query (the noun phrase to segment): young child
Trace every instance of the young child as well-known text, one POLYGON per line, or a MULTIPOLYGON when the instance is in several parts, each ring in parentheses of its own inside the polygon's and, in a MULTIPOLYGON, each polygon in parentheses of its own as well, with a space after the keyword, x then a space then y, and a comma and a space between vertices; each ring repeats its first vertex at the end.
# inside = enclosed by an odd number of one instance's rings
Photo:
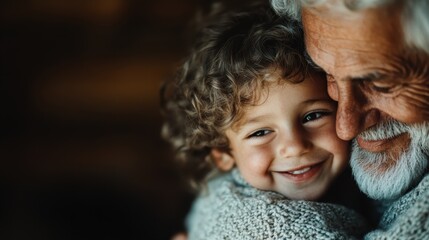
POLYGON ((187 170, 193 174, 195 184, 203 186, 188 218, 188 239, 343 239, 351 235, 361 237, 366 229, 363 219, 355 212, 339 205, 300 200, 318 200, 322 198, 335 179, 341 174, 348 164, 349 152, 349 143, 339 139, 335 132, 335 118, 336 104, 327 96, 325 75, 312 68, 305 60, 303 34, 299 24, 286 17, 278 17, 267 5, 259 5, 247 11, 219 13, 201 29, 190 55, 174 81, 167 84, 163 96, 166 119, 163 130, 163 137, 171 143, 187 170))

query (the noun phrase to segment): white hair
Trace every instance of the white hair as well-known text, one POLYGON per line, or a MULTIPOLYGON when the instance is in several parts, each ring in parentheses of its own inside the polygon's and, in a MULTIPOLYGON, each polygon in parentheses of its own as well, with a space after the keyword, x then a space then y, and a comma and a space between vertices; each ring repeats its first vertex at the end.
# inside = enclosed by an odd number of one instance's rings
POLYGON ((276 13, 280 15, 286 14, 290 16, 296 20, 301 20, 301 16, 300 12, 301 8, 301 1, 297 0, 271 0, 271 4, 276 13))
POLYGON ((405 2, 404 11, 402 20, 405 34, 405 38, 408 44, 425 51, 429 53, 429 0, 410 0, 405 2))
MULTIPOLYGON (((381 6, 397 2, 403 2, 404 5, 402 15, 402 24, 405 40, 408 45, 424 51, 429 54, 429 0, 343 0, 338 2, 349 9, 355 11, 368 8, 383 7, 381 6)), ((306 6, 310 5, 315 6, 323 4, 330 0, 271 0, 271 4, 274 10, 279 14, 287 14, 300 21, 300 9, 302 5, 306 6)))

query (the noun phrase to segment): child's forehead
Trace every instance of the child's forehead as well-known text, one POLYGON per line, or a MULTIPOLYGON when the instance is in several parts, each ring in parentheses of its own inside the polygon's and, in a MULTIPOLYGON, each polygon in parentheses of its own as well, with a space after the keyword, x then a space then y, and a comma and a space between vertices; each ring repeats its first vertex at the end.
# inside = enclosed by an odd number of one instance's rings
POLYGON ((250 101, 241 102, 238 106, 238 110, 235 119, 231 124, 231 128, 236 129, 240 127, 246 120, 247 115, 254 110, 254 107, 261 105, 265 102, 270 95, 270 92, 280 89, 288 88, 294 85, 297 85, 305 83, 313 82, 316 84, 306 84, 306 87, 315 88, 320 89, 320 85, 315 82, 326 81, 314 74, 308 74, 305 76, 300 76, 296 78, 291 79, 286 77, 281 77, 280 74, 274 75, 267 74, 265 79, 259 79, 259 84, 253 84, 251 88, 247 89, 250 97, 250 101))
POLYGON ((317 75, 316 72, 310 70, 308 71, 296 71, 296 72, 283 68, 285 67, 273 65, 266 69, 262 71, 261 72, 258 79, 254 80, 259 81, 266 83, 264 84, 268 87, 272 86, 272 84, 276 85, 291 84, 299 83, 308 78, 314 78, 315 75, 317 75))
POLYGON ((238 106, 237 112, 234 120, 231 125, 232 130, 238 130, 240 126, 244 123, 249 112, 251 112, 254 107, 262 105, 266 101, 269 96, 271 89, 281 88, 288 87, 289 84, 295 84, 297 83, 292 83, 283 79, 279 78, 274 81, 267 81, 260 85, 255 84, 252 89, 248 89, 250 93, 250 97, 249 101, 241 102, 238 106))

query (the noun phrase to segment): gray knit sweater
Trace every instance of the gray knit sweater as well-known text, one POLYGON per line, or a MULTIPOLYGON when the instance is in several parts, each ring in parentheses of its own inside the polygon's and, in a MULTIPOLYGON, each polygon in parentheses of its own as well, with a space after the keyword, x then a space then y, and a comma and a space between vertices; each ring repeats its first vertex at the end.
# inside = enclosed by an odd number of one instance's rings
POLYGON ((201 194, 194 203, 187 222, 189 240, 234 240, 303 239, 307 240, 314 239, 356 239, 363 236, 367 229, 364 220, 355 212, 339 205, 306 201, 289 200, 277 193, 255 189, 245 182, 236 169, 228 174, 215 178, 209 182, 207 190, 201 194))
POLYGON ((396 240, 394 239, 403 240, 414 239, 418 240, 429 239, 429 175, 428 173, 417 186, 409 192, 391 204, 383 214, 377 230, 371 232, 366 235, 364 239, 371 240, 379 239, 392 240, 396 240))

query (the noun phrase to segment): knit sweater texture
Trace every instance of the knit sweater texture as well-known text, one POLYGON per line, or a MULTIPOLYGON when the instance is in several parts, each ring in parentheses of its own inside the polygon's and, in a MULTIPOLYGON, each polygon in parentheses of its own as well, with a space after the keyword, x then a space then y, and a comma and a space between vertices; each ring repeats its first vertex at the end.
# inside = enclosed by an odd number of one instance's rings
POLYGON ((418 185, 413 189, 395 201, 394 200, 383 214, 377 230, 368 233, 365 237, 366 240, 407 240, 411 239, 420 240, 425 240, 429 239, 429 174, 427 174, 418 185))
POLYGON ((366 224, 363 218, 354 211, 339 205, 299 200, 290 200, 278 193, 267 191, 262 191, 252 187, 241 177, 237 169, 235 169, 229 173, 210 180, 207 188, 195 201, 187 220, 188 240, 236 240, 303 239, 307 240, 314 239, 360 239, 367 230, 366 224))

